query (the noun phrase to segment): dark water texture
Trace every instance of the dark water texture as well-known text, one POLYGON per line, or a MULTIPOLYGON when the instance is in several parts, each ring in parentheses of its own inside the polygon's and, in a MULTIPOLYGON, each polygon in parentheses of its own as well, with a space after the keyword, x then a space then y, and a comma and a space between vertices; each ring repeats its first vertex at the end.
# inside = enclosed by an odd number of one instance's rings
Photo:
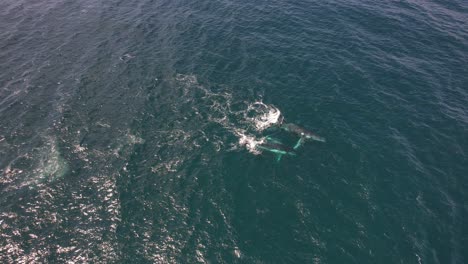
POLYGON ((185 1, 109 1, 3 0, 0 7, 0 262, 26 263, 44 262, 148 263, 468 263, 468 4, 462 0, 348 1, 242 1, 215 0, 185 1), (271 154, 255 155, 239 142, 239 131, 260 137, 248 119, 275 107, 288 119, 327 138, 327 143, 306 143, 295 157, 285 157, 278 164, 271 154))

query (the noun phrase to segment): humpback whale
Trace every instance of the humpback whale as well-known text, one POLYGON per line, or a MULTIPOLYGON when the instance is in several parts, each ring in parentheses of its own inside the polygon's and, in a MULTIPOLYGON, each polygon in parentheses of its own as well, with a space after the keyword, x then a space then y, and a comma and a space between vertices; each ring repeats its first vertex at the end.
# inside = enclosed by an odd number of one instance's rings
POLYGON ((325 138, 321 137, 314 133, 306 129, 291 123, 287 123, 285 124, 281 124, 280 128, 286 131, 294 133, 300 136, 301 138, 296 145, 295 148, 296 148, 302 143, 302 139, 310 139, 316 141, 322 142, 326 142, 325 138))
POLYGON ((279 142, 279 141, 266 138, 268 139, 255 147, 258 148, 258 149, 271 152, 276 154, 278 163, 281 159, 283 155, 290 155, 295 156, 296 154, 294 151, 294 149, 279 142))

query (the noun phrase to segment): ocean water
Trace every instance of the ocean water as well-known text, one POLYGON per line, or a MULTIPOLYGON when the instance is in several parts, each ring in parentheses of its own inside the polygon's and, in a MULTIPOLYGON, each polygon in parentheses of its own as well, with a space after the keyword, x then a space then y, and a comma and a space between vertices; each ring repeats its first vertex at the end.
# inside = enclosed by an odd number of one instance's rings
POLYGON ((453 263, 468 263, 468 4, 465 0, 341 1, 281 0, 260 1, 198 0, 149 0, 109 1, 3 0, 0 5, 0 263, 453 263), (291 147, 299 137, 278 129, 283 119, 325 137, 327 142, 306 141, 293 156, 284 156, 279 162, 274 154, 256 147, 272 134, 291 147))

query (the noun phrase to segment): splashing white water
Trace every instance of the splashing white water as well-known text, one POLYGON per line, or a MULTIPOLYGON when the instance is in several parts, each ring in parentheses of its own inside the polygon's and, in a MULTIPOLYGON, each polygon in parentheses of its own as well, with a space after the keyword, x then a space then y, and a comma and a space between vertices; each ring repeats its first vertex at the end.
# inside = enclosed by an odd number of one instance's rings
POLYGON ((245 146, 249 152, 256 155, 261 154, 261 151, 257 149, 256 145, 261 144, 264 142, 264 138, 260 138, 258 139, 254 136, 246 135, 245 132, 241 131, 235 131, 237 136, 238 136, 239 140, 238 142, 240 146, 245 146))
POLYGON ((271 105, 266 104, 260 101, 258 101, 249 105, 244 115, 245 119, 249 124, 249 126, 253 127, 255 131, 250 131, 250 133, 245 130, 237 129, 239 128, 234 129, 235 133, 239 139, 238 143, 241 146, 245 146, 250 153, 257 155, 263 153, 256 146, 265 142, 265 137, 259 136, 257 132, 261 132, 270 127, 274 125, 279 123, 281 119, 281 111, 277 108, 271 105))
POLYGON ((244 101, 236 100, 235 96, 228 91, 213 91, 198 83, 196 76, 190 75, 177 74, 175 79, 184 87, 184 94, 194 93, 198 93, 202 95, 196 102, 196 104, 190 106, 193 112, 198 116, 205 116, 206 120, 219 124, 238 138, 238 146, 247 148, 248 151, 254 154, 258 154, 262 153, 255 147, 264 142, 264 138, 261 134, 264 130, 281 122, 281 111, 273 105, 267 104, 261 101, 244 101))
POLYGON ((257 131, 262 131, 270 127, 275 124, 277 124, 280 120, 281 115, 281 111, 277 108, 271 105, 268 105, 260 101, 257 101, 250 105, 247 113, 254 111, 255 115, 249 120, 252 120, 257 131))

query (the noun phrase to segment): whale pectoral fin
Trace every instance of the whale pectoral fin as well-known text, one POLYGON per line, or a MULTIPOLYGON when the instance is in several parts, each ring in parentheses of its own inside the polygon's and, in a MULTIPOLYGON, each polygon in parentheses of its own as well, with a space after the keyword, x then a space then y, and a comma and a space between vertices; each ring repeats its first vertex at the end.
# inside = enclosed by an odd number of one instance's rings
POLYGON ((304 140, 304 139, 302 136, 297 142, 295 146, 292 148, 295 150, 299 148, 302 144, 302 143, 304 140))
POLYGON ((270 136, 266 136, 265 138, 267 141, 279 144, 284 144, 279 140, 270 136))
POLYGON ((281 161, 283 155, 281 154, 277 154, 277 156, 276 161, 279 162, 281 161))

